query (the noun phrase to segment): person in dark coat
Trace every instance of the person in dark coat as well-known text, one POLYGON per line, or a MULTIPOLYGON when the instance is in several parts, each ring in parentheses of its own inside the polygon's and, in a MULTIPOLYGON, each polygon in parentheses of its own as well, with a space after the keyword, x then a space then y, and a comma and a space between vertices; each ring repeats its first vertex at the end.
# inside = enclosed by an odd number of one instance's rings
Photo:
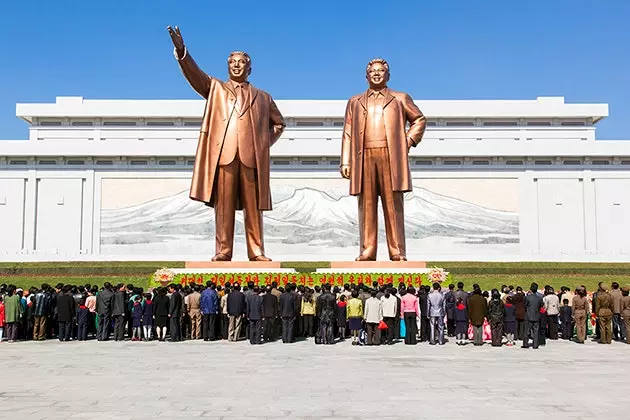
POLYGON ((169 301, 169 309, 168 313, 170 322, 170 342, 177 342, 182 341, 181 328, 180 320, 181 321, 183 305, 183 298, 175 284, 171 284, 167 287, 171 295, 169 301))
POLYGON ((516 334, 517 323, 515 315, 516 311, 515 307, 513 303, 513 296, 506 296, 506 302, 504 308, 505 313, 503 323, 505 336, 506 334, 507 341, 506 346, 512 346, 516 343, 514 343, 515 332, 516 334))
POLYGON ((268 285, 262 298, 263 332, 263 337, 266 342, 276 341, 275 326, 278 313, 278 300, 272 292, 272 287, 268 285))
POLYGON ((512 300, 514 305, 515 311, 516 325, 517 323, 516 332, 516 340, 523 340, 525 333, 525 295, 522 289, 519 285, 516 289, 516 293, 512 296, 512 300))
POLYGON ((57 318, 59 325, 59 341, 70 341, 71 336, 74 323, 74 319, 76 315, 76 310, 75 301, 73 297, 70 293, 71 288, 68 284, 62 287, 62 291, 57 298, 57 318))
POLYGON ((428 308, 428 295, 430 291, 430 286, 420 286, 418 292, 418 299, 420 311, 421 318, 420 329, 420 342, 429 341, 430 331, 430 320, 428 308))
POLYGON ((282 319, 282 339, 283 343, 289 343, 293 342, 294 324, 297 311, 297 304, 296 295, 293 291, 293 285, 287 285, 285 292, 280 297, 280 315, 282 319))
POLYGON ((143 313, 142 300, 142 296, 137 295, 134 300, 131 312, 132 334, 132 341, 141 341, 142 337, 142 323, 143 313))
POLYGON ((454 288, 456 287, 452 284, 449 284, 449 290, 444 294, 445 300, 445 306, 447 322, 447 333, 448 337, 453 337, 455 334, 455 329, 456 325, 455 316, 456 298, 454 288))
POLYGON ((157 339, 160 341, 165 341, 167 332, 167 327, 169 316, 169 297, 168 299, 166 288, 160 287, 153 301, 153 312, 155 323, 157 339))
POLYGON ((245 295, 241 291, 240 284, 235 283, 232 291, 228 294, 227 301, 227 308, 229 324, 228 327, 228 341, 235 341, 239 340, 243 316, 246 312, 246 302, 245 295))
MULTIPOLYGON (((319 318, 320 327, 319 332, 322 344, 334 344, 334 334, 333 327, 336 320, 338 323, 337 314, 337 302, 335 297, 331 292, 331 288, 330 284, 324 284, 323 288, 323 292, 317 299, 315 305, 317 317, 319 318)), ((345 325, 345 319, 344 321, 344 327, 345 325)))
POLYGON ((538 287, 537 283, 531 283, 530 291, 525 298, 525 306, 526 326, 524 335, 522 348, 529 348, 529 338, 531 337, 533 342, 532 344, 534 349, 537 349, 539 345, 540 317, 540 311, 543 306, 543 298, 538 292, 538 287))
POLYGON ((461 298, 457 298, 457 302, 455 308, 455 319, 456 327, 455 325, 456 343, 459 345, 465 345, 469 322, 468 317, 467 308, 463 303, 463 299, 461 298))
POLYGON ((143 338, 144 341, 150 341, 152 337, 153 321, 153 302, 150 293, 146 293, 144 297, 145 298, 144 302, 142 306, 142 316, 143 338))
POLYGON ((262 329, 263 307, 263 298, 260 294, 260 290, 258 286, 254 286, 251 294, 246 298, 246 313, 249 323, 249 334, 250 344, 262 344, 262 329))
POLYGON ((492 346, 499 347, 502 345, 504 314, 504 304, 501 299, 500 294, 496 288, 491 291, 491 299, 488 305, 488 319, 491 329, 491 334, 492 346))
POLYGON ((98 341, 107 341, 109 338, 110 326, 112 314, 112 304, 114 295, 112 291, 112 287, 109 282, 105 282, 101 291, 97 293, 96 300, 96 312, 98 316, 98 326, 97 337, 98 341))
POLYGON ((569 300, 565 298, 562 302, 562 306, 560 308, 560 319, 561 327, 562 339, 567 340, 571 340, 573 331, 572 309, 569 305, 569 300))
POLYGON ((78 326, 78 330, 77 337, 78 341, 86 341, 88 332, 89 315, 90 313, 88 309, 85 304, 85 299, 81 299, 78 306, 76 310, 76 317, 78 326))
POLYGON ((483 328, 484 320, 487 314, 487 301, 482 295, 481 288, 475 288, 472 295, 468 298, 468 314, 469 320, 473 328, 473 343, 475 346, 479 346, 483 345, 483 328))
POLYGON ((126 298, 126 289, 123 283, 119 283, 116 287, 112 303, 112 316, 114 320, 114 341, 120 341, 124 340, 124 336, 125 332, 124 328, 125 324, 126 298))

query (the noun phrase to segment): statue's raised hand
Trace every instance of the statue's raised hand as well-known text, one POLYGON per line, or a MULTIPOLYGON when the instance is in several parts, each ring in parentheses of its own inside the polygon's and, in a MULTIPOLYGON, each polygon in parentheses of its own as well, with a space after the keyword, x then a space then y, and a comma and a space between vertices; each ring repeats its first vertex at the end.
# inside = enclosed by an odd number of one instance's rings
POLYGON ((184 52, 185 47, 184 44, 183 38, 180 31, 179 27, 177 26, 176 25, 174 29, 170 26, 168 26, 167 29, 178 54, 181 56, 184 52))

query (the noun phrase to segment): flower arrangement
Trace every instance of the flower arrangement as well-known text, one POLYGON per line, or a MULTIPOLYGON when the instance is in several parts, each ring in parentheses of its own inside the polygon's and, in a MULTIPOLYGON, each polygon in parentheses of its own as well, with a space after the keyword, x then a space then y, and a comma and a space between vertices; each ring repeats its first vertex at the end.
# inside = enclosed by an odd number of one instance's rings
POLYGON ((167 268, 161 268, 154 273, 153 278, 154 281, 161 284, 163 286, 165 286, 173 282, 173 281, 175 277, 175 273, 171 270, 167 268))
POLYGON ((447 279, 449 273, 444 270, 443 268, 434 267, 433 266, 428 274, 428 279, 431 284, 436 283, 441 283, 447 279))

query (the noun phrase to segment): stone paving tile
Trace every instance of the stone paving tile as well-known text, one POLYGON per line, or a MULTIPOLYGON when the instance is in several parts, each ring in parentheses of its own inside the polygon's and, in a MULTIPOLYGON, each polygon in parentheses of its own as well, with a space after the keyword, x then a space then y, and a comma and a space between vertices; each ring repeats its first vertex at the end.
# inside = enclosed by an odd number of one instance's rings
POLYGON ((108 342, 63 343, 48 341, 41 343, 0 343, 0 354, 5 362, 14 361, 14 368, 3 369, 0 381, 0 418, 59 419, 221 419, 372 419, 385 420, 404 419, 494 418, 529 419, 541 416, 557 419, 604 418, 608 420, 629 419, 622 403, 630 393, 630 383, 627 379, 627 363, 630 347, 620 343, 604 346, 589 342, 583 346, 558 340, 538 350, 447 345, 438 347, 421 344, 416 346, 354 347, 347 342, 330 346, 316 346, 310 341, 286 345, 276 343, 253 347, 246 342, 120 343, 108 342))

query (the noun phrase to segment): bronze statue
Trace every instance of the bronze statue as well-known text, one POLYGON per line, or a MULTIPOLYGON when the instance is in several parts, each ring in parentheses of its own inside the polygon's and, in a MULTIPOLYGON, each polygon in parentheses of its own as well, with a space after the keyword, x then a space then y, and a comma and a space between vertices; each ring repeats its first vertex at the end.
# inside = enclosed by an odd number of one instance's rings
POLYGON ((265 256, 263 240, 262 211, 272 210, 270 187, 270 148, 278 139, 284 130, 285 122, 275 103, 269 94, 252 86, 247 80, 251 72, 250 56, 240 51, 231 52, 227 61, 230 81, 224 82, 206 74, 197 65, 188 52, 178 26, 173 29, 169 25, 168 30, 175 48, 175 56, 184 75, 194 90, 206 100, 205 108, 196 155, 189 198, 202 202, 214 208, 216 233, 216 254, 211 261, 230 261, 233 254, 235 211, 243 209, 248 257, 252 261, 271 261, 265 256))
POLYGON ((406 261, 406 253, 404 223, 404 192, 412 191, 412 185, 408 157, 409 149, 421 141, 426 125, 426 119, 408 94, 391 90, 387 86, 390 76, 389 65, 384 59, 374 59, 369 62, 366 69, 366 76, 369 86, 368 91, 350 98, 347 104, 342 142, 341 161, 341 175, 350 181, 350 194, 358 196, 360 240, 360 254, 356 261, 374 261, 377 255, 378 229, 377 205, 379 195, 382 202, 390 261, 406 261), (406 121, 411 125, 405 131, 406 121))

